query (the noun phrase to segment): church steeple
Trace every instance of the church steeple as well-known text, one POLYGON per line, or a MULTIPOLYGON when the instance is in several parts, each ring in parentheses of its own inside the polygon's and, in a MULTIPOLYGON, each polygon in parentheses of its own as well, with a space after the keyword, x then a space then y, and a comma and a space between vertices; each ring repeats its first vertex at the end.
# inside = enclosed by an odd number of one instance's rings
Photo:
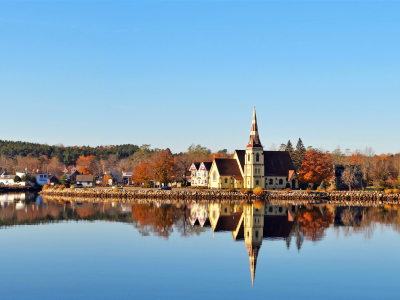
POLYGON ((249 256, 250 263, 251 277, 252 282, 252 286, 254 286, 255 274, 256 270, 256 266, 257 262, 258 254, 260 247, 261 246, 249 245, 248 244, 247 248, 249 256))
POLYGON ((248 144, 246 148, 263 148, 263 147, 260 140, 258 132, 258 128, 257 123, 255 106, 254 106, 252 122, 250 136, 248 144))

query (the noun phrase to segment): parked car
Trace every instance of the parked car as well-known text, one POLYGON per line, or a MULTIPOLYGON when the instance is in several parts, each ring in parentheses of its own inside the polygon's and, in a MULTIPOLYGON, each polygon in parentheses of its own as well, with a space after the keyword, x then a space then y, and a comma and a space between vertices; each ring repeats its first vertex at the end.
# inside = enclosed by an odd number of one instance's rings
POLYGON ((77 188, 83 188, 83 184, 74 184, 74 187, 77 188))
MULTIPOLYGON (((116 187, 120 190, 124 189, 123 188, 122 186, 118 185, 116 187)), ((114 188, 115 186, 111 187, 114 188)))
POLYGON ((171 190, 171 187, 167 186, 163 186, 158 189, 160 190, 171 190))

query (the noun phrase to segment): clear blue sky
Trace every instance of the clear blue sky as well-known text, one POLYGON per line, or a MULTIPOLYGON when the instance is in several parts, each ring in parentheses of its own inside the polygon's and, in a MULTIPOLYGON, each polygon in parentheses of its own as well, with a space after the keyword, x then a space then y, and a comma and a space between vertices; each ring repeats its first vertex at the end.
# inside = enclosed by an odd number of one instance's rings
POLYGON ((400 1, 289 1, 102 1, 0 1, 0 79, 1 139, 68 145, 147 144, 160 148, 168 147, 174 152, 184 151, 192 143, 201 144, 215 151, 226 148, 230 151, 245 148, 249 136, 253 105, 256 105, 261 140, 265 148, 291 140, 295 144, 300 136, 306 145, 332 150, 338 145, 353 150, 370 146, 377 152, 399 152, 400 68, 400 1))

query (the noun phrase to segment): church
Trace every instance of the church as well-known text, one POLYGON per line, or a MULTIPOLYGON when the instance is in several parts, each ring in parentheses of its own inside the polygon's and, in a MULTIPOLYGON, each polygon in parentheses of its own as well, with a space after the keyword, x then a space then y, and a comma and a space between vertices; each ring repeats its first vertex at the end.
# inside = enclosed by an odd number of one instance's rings
POLYGON ((285 151, 264 151, 259 137, 255 107, 254 106, 250 137, 245 150, 235 150, 233 158, 229 159, 215 158, 212 164, 209 173, 210 174, 208 187, 213 189, 236 188, 253 188, 257 187, 266 188, 274 188, 281 189, 285 188, 288 182, 292 190, 298 188, 298 181, 296 177, 296 173, 289 153, 285 151))

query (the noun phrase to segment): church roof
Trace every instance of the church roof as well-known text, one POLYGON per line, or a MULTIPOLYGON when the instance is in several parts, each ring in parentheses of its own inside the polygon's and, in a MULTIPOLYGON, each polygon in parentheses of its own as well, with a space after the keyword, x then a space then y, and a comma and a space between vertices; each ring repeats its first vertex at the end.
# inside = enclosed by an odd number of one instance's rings
POLYGON ((236 159, 216 158, 215 161, 216 166, 221 177, 222 176, 235 176, 235 179, 239 180, 243 180, 242 174, 236 159))
POLYGON ((215 231, 235 231, 241 218, 242 212, 236 212, 231 215, 219 216, 215 229, 215 231))
POLYGON ((235 151, 237 154, 242 170, 244 171, 245 161, 245 155, 246 151, 244 150, 235 150, 235 151))
POLYGON ((207 171, 209 171, 211 169, 212 163, 213 162, 203 162, 203 164, 207 171))
POLYGON ((289 152, 285 151, 264 151, 264 163, 265 171, 264 173, 267 177, 268 175, 279 176, 288 176, 290 170, 295 170, 292 161, 290 157, 289 152))
POLYGON ((285 238, 289 237, 291 231, 294 224, 295 223, 288 220, 288 216, 270 216, 264 215, 264 219, 263 238, 285 238))

